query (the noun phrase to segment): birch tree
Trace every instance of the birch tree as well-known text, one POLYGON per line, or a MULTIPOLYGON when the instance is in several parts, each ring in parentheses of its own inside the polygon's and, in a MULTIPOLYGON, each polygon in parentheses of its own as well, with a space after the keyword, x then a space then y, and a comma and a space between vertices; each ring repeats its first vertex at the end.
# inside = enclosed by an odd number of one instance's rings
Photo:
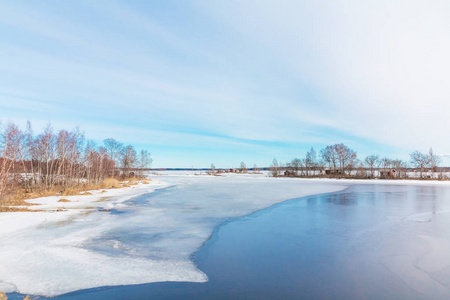
POLYGON ((278 161, 274 158, 270 167, 269 166, 270 173, 272 177, 277 177, 279 176, 280 168, 278 161))

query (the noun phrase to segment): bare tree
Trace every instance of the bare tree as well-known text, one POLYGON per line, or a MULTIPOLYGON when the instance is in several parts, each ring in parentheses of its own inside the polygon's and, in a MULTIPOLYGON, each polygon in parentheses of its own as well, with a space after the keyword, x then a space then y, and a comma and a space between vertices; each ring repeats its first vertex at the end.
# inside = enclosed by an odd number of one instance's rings
POLYGON ((240 164, 240 171, 241 173, 245 173, 247 172, 247 168, 246 164, 242 161, 240 164))
POLYGON ((331 168, 333 169, 333 173, 336 174, 338 159, 338 157, 334 146, 330 145, 329 145, 320 151, 320 155, 323 161, 331 170, 331 168))
POLYGON ((411 162, 412 165, 416 168, 420 170, 420 178, 423 178, 423 171, 424 173, 426 167, 428 166, 430 162, 429 160, 430 160, 429 156, 418 151, 414 151, 414 152, 410 154, 411 162))
POLYGON ((151 154, 147 151, 149 150, 141 150, 139 154, 138 165, 138 166, 140 170, 140 176, 143 176, 143 170, 149 168, 154 160, 151 158, 151 154))
POLYGON ((316 170, 320 173, 318 174, 323 174, 324 170, 325 170, 326 164, 321 158, 319 161, 318 159, 316 166, 316 170))
POLYGON ((335 144, 333 147, 335 152, 336 152, 341 172, 344 174, 346 170, 351 171, 350 169, 354 167, 356 163, 357 156, 355 151, 349 148, 345 145, 341 143, 342 144, 335 144))
POLYGON ((124 174, 129 175, 131 169, 135 167, 144 168, 148 167, 151 162, 150 154, 143 150, 138 158, 136 152, 132 146, 122 147, 120 143, 112 139, 107 140, 106 144, 110 146, 109 151, 104 147, 99 147, 92 141, 85 142, 84 135, 77 128, 71 131, 61 130, 55 133, 51 125, 47 125, 41 134, 34 136, 31 127, 31 123, 27 122, 25 133, 13 122, 4 127, 0 127, 0 201, 22 189, 26 192, 33 190, 45 191, 56 187, 59 191, 70 187, 86 185, 97 184, 104 180, 108 175, 113 174, 115 164, 110 155, 120 162, 124 174), (124 149, 118 155, 116 149, 124 149))
POLYGON ((435 154, 434 153, 432 148, 430 146, 428 157, 429 155, 429 167, 431 168, 432 172, 437 172, 439 164, 441 163, 441 158, 435 154))
POLYGON ((35 169, 34 171, 35 155, 34 142, 32 126, 31 127, 31 123, 28 119, 27 123, 25 136, 26 135, 25 139, 26 153, 27 160, 29 161, 30 165, 30 178, 27 178, 27 188, 32 188, 30 187, 37 183, 36 182, 35 169))
POLYGON ((377 155, 370 155, 366 157, 365 160, 364 160, 367 166, 370 170, 370 177, 373 178, 374 176, 374 172, 375 168, 377 168, 379 164, 379 156, 377 155))
POLYGON ((399 159, 395 159, 391 161, 392 165, 392 166, 396 171, 396 176, 400 178, 404 178, 407 177, 407 163, 399 159))
POLYGON ((122 176, 127 177, 128 177, 132 174, 130 174, 130 170, 134 167, 137 160, 137 155, 135 150, 133 146, 129 145, 122 148, 120 159, 121 160, 122 172, 122 176))
POLYGON ((299 172, 301 169, 302 163, 300 159, 296 158, 289 163, 290 168, 293 173, 293 176, 299 176, 299 172))
POLYGON ((39 181, 43 183, 47 190, 53 183, 52 178, 53 166, 53 162, 56 154, 55 147, 55 140, 56 140, 51 124, 47 124, 46 129, 45 127, 44 132, 36 137, 36 148, 38 156, 38 171, 39 181))
MULTIPOLYGON (((317 166, 317 154, 313 147, 311 147, 310 152, 309 150, 306 154, 305 162, 305 166, 307 170, 311 170, 313 175, 315 175, 315 173, 317 166)), ((307 174, 308 176, 308 173, 307 174)))
POLYGON ((278 177, 280 172, 280 167, 278 161, 274 158, 270 167, 269 166, 270 173, 272 177, 278 177))
POLYGON ((13 150, 14 149, 13 144, 14 138, 11 124, 9 124, 5 130, 0 136, 0 156, 1 160, 0 171, 0 199, 3 198, 6 193, 12 188, 12 184, 14 183, 13 179, 11 175, 11 170, 15 162, 15 154, 13 150))
POLYGON ((111 160, 112 160, 117 164, 115 165, 119 165, 119 161, 121 157, 121 153, 123 149, 123 144, 119 142, 112 138, 108 138, 103 141, 106 149, 111 160))
POLYGON ((364 167, 364 166, 363 162, 360 161, 357 167, 356 172, 356 177, 361 178, 365 178, 367 177, 367 173, 364 167))
POLYGON ((391 168, 392 162, 389 158, 385 157, 380 160, 380 164, 383 169, 386 170, 390 168, 391 168))

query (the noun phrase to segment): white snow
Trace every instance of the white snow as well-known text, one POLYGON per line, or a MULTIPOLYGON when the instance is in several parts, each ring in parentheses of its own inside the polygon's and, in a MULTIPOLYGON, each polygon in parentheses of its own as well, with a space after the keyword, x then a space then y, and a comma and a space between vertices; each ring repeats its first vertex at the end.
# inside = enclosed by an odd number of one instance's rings
POLYGON ((135 186, 129 188, 90 192, 94 195, 60 197, 56 196, 30 200, 29 202, 42 204, 31 208, 47 211, 41 212, 17 212, 0 214, 0 290, 38 295, 53 296, 77 290, 109 285, 119 285, 166 281, 207 282, 207 276, 196 268, 190 257, 211 235, 215 227, 228 218, 242 216, 288 199, 315 194, 339 191, 348 186, 338 183, 322 183, 292 179, 269 178, 259 175, 235 175, 226 177, 204 176, 179 176, 155 177, 151 184, 135 186), (164 191, 168 195, 146 199, 145 205, 126 200, 171 185, 175 186, 164 191), (57 202, 62 197, 72 202, 57 202), (105 201, 95 202, 103 197, 111 197, 105 201), (57 212, 58 207, 66 210, 57 212), (105 208, 113 211, 100 211, 105 208))
MULTIPOLYGON (((53 296, 77 290, 110 285, 121 285, 165 281, 207 282, 207 276, 195 267, 190 257, 210 236, 215 228, 228 218, 243 216, 288 199, 323 193, 337 192, 353 184, 422 184, 422 182, 393 181, 278 178, 272 178, 261 175, 228 174, 224 176, 197 176, 176 174, 176 176, 153 176, 153 181, 148 185, 133 186, 129 188, 100 191, 91 191, 92 195, 63 197, 72 201, 67 203, 57 202, 61 197, 47 197, 29 201, 42 204, 32 208, 47 210, 42 212, 0 213, 0 290, 38 295, 53 296), (106 201, 96 202, 104 197, 109 197, 106 201), (58 213, 57 208, 66 208, 58 213), (148 195, 133 198, 144 193, 148 195), (159 189, 157 193, 147 194, 159 189)), ((423 220, 423 216, 411 216, 410 221, 423 220)), ((392 266, 394 261, 386 259, 386 265, 392 266)), ((424 268, 433 265, 424 260, 424 268)), ((429 185, 441 183, 425 182, 429 185)), ((419 277, 410 279, 412 283, 419 277)))

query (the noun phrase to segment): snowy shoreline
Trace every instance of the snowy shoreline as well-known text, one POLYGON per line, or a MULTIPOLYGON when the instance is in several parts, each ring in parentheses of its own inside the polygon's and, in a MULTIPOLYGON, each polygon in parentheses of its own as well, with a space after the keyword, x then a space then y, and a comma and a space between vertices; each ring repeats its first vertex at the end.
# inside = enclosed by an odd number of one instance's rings
MULTIPOLYGON (((110 189, 88 190, 77 195, 67 196, 50 196, 25 200, 26 202, 36 204, 27 208, 31 211, 19 212, 4 212, 0 213, 0 223, 4 225, 0 229, 0 239, 4 242, 21 235, 25 232, 36 227, 36 230, 50 230, 53 228, 74 222, 81 221, 91 213, 101 211, 107 211, 121 207, 123 202, 143 194, 151 193, 158 189, 167 187, 168 186, 158 180, 154 180, 147 183, 138 182, 138 184, 125 187, 110 189), (62 199, 71 202, 58 202, 62 199)), ((23 290, 16 284, 16 280, 10 278, 11 270, 3 265, 1 262, 5 262, 5 257, 12 256, 12 261, 17 252, 7 249, 13 246, 9 243, 9 247, 4 249, 4 257, 0 259, 0 290, 7 293, 18 292, 32 294, 25 289, 23 290)), ((39 244, 25 243, 26 249, 16 249, 16 251, 30 251, 31 248, 39 248, 39 244)), ((19 282, 25 278, 27 274, 18 274, 19 282)), ((52 293, 48 293, 49 296, 57 294, 52 293)), ((29 267, 32 268, 32 261, 29 267)))
MULTIPOLYGON (((352 185, 357 184, 364 184, 387 185, 407 185, 430 186, 450 186, 450 181, 446 180, 434 180, 430 179, 424 180, 415 179, 411 180, 407 179, 350 179, 342 178, 344 179, 336 178, 292 178, 303 181, 308 181, 330 183, 343 183, 352 185)), ((282 178, 287 178, 285 177, 279 177, 282 178)))
POLYGON ((325 193, 337 192, 356 184, 429 185, 450 185, 450 182, 378 180, 272 178, 256 175, 235 175, 218 177, 174 175, 168 176, 152 176, 151 184, 143 184, 118 189, 90 191, 91 195, 45 197, 26 201, 40 204, 30 208, 44 211, 34 212, 9 212, 0 214, 0 222, 7 225, 0 228, 0 238, 3 242, 0 246, 0 291, 54 296, 82 289, 111 285, 124 285, 165 281, 179 281, 204 282, 208 280, 206 274, 197 269, 190 257, 210 236, 214 229, 226 219, 246 215, 290 199, 325 193), (152 198, 152 202, 143 207, 123 202, 171 185, 178 187, 170 195, 152 198), (128 215, 114 214, 110 210, 134 211, 128 215), (144 237, 143 245, 127 236, 144 237), (58 202, 63 197, 71 202, 58 202))

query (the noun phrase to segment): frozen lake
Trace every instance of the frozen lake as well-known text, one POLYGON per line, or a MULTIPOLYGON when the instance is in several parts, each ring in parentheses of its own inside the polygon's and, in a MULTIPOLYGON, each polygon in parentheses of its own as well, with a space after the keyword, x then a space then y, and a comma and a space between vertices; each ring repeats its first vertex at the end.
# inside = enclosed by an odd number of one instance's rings
MULTIPOLYGON (((180 273, 180 281, 195 281, 199 282, 170 282, 120 286, 77 291, 54 299, 108 299, 115 298, 138 299, 146 298, 163 299, 285 299, 289 298, 322 299, 448 299, 450 295, 450 187, 442 186, 389 185, 375 184, 354 184, 256 177, 241 178, 166 177, 161 180, 172 182, 174 186, 127 201, 109 215, 119 224, 95 237, 91 237, 78 246, 97 255, 109 257, 125 268, 136 267, 122 264, 132 259, 141 260, 144 265, 150 262, 159 263, 157 271, 164 276, 180 273), (199 248, 192 263, 190 257, 199 248)), ((118 281, 116 274, 103 273, 105 277, 118 281)), ((154 273, 136 268, 144 277, 154 273)), ((73 229, 65 228, 68 236, 73 229)), ((89 279, 88 271, 84 278, 89 279)))

